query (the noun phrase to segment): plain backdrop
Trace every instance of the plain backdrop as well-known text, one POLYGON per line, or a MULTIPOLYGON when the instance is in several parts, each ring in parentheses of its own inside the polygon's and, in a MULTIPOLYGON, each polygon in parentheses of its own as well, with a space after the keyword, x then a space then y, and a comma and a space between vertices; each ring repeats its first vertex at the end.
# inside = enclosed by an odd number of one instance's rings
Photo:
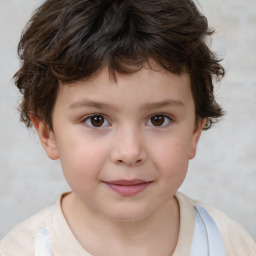
MULTIPOLYGON (((203 13, 208 17, 209 24, 215 28, 216 32, 211 43, 212 48, 220 56, 225 58, 223 64, 227 70, 227 74, 224 80, 216 86, 216 92, 217 98, 227 112, 223 120, 210 130, 203 133, 199 146, 196 158, 191 161, 187 178, 180 190, 191 197, 212 205, 218 208, 228 215, 242 224, 256 240, 256 106, 256 13, 256 0, 213 0, 201 0, 200 2, 203 13)), ((20 100, 19 94, 13 83, 12 77, 19 65, 16 50, 21 32, 36 6, 43 2, 42 0, 0 0, 0 238, 4 236, 8 230, 16 224, 49 204, 53 203, 63 191, 69 190, 62 174, 59 162, 48 160, 34 132, 26 130, 23 124, 19 123, 19 115, 16 109, 20 100)))

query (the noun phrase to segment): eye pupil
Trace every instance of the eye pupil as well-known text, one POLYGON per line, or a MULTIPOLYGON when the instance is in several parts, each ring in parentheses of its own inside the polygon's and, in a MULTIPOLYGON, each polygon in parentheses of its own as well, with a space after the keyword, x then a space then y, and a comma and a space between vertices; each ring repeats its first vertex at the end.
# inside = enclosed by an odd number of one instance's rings
POLYGON ((93 126, 98 127, 102 126, 104 122, 104 117, 102 116, 94 116, 92 117, 91 118, 91 122, 93 126))
POLYGON ((161 126, 164 122, 164 116, 162 115, 159 115, 151 117, 151 121, 153 125, 157 126, 161 126))

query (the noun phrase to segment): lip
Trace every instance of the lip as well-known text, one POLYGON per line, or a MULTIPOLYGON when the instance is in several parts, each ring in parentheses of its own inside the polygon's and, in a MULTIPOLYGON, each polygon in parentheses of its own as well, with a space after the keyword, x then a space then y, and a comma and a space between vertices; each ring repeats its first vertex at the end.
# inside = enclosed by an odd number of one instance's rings
POLYGON ((135 180, 119 180, 104 182, 108 187, 117 193, 123 196, 133 196, 140 193, 141 192, 147 188, 152 182, 153 181, 146 181, 137 179, 135 180))

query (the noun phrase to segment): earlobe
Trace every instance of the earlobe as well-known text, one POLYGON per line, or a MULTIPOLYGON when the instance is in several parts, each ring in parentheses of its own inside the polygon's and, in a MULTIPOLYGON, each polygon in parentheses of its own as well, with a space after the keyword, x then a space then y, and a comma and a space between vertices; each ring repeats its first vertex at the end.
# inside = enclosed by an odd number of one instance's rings
POLYGON ((201 135, 201 133, 206 124, 207 120, 206 118, 202 118, 204 119, 200 119, 195 127, 194 131, 193 132, 191 144, 190 149, 189 155, 189 159, 193 159, 195 157, 196 153, 197 145, 201 135))
POLYGON ((30 115, 30 119, 39 137, 41 143, 46 153, 50 159, 55 160, 59 158, 58 149, 57 151, 56 141, 54 133, 52 129, 50 129, 49 125, 35 116, 34 115, 30 115))

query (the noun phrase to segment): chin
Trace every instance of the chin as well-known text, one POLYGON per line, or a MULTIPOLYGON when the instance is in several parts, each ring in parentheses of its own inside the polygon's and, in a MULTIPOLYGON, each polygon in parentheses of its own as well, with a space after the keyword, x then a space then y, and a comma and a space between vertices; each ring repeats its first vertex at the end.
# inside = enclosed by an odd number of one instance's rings
POLYGON ((125 209, 119 210, 119 212, 116 208, 116 211, 108 214, 108 218, 116 222, 125 223, 138 222, 143 220, 147 218, 150 214, 150 213, 144 211, 137 208, 138 209, 128 209, 128 207, 125 209))

